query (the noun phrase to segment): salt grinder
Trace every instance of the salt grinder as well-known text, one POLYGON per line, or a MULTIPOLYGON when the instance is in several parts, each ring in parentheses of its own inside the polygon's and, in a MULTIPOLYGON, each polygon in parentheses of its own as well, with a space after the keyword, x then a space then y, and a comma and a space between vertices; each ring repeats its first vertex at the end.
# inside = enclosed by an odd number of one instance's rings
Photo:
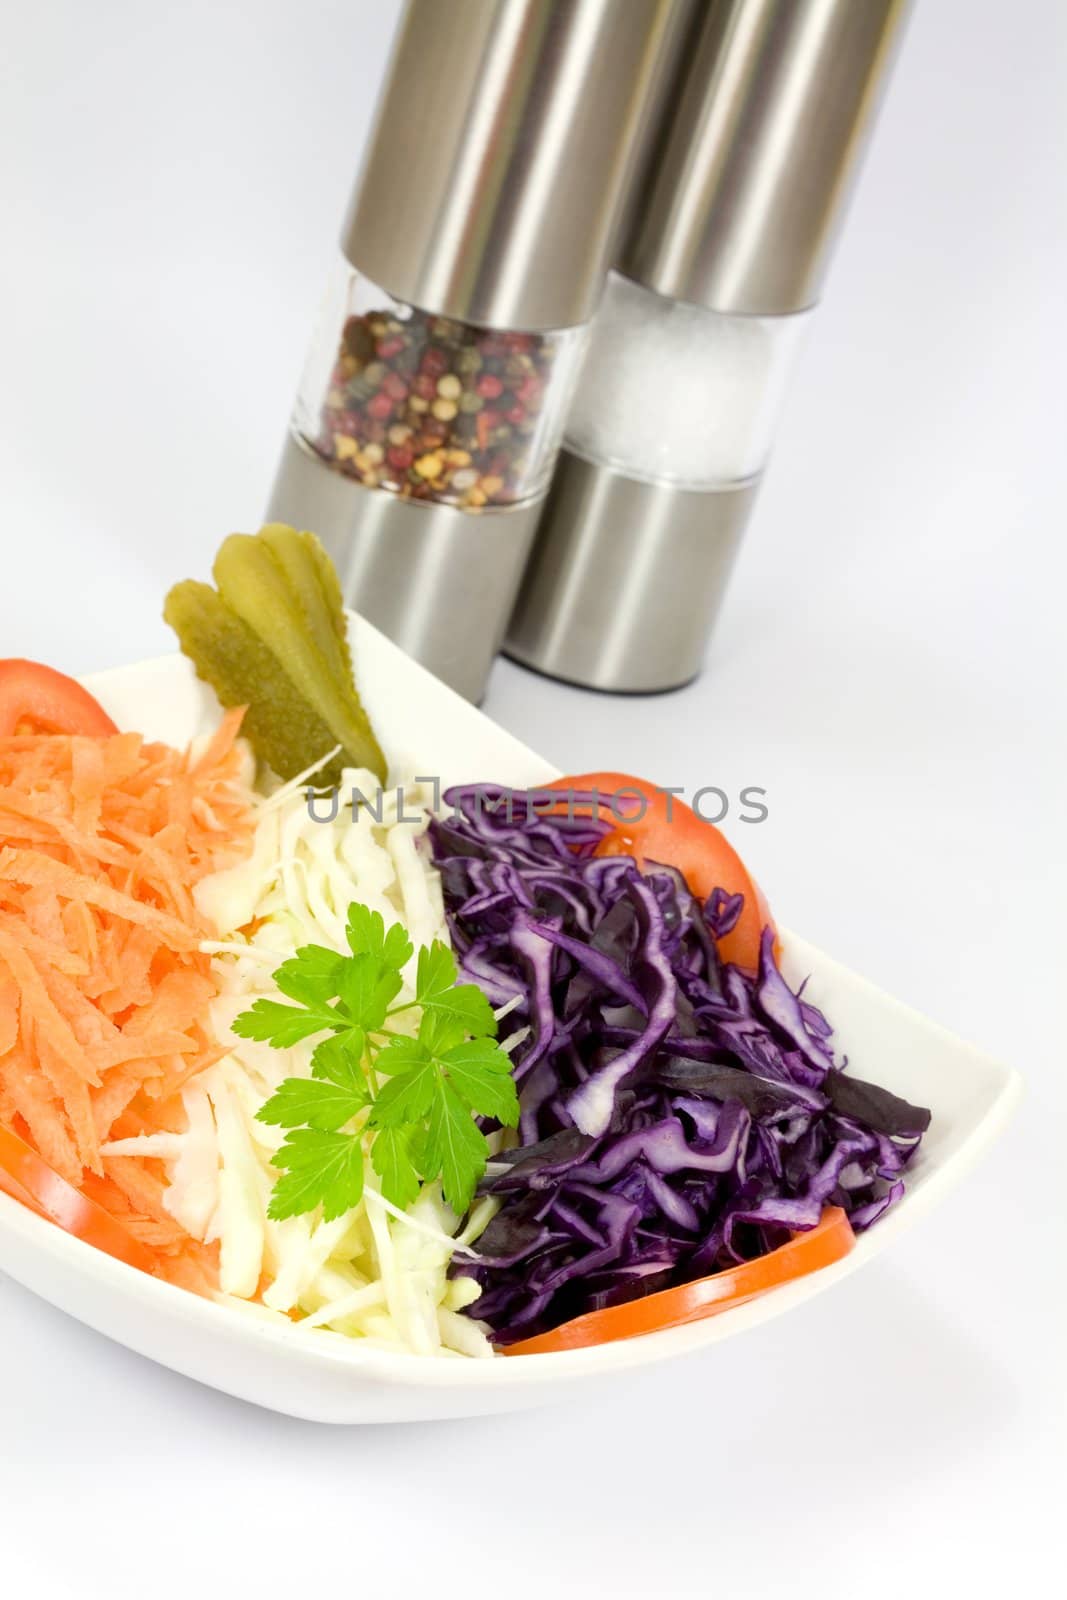
POLYGON ((600 689, 640 692, 676 688, 696 676, 767 457, 785 379, 817 295, 906 8, 906 0, 707 0, 692 56, 673 109, 666 113, 652 183, 632 217, 589 338, 555 478, 504 644, 508 655, 551 676, 600 689))
POLYGON ((587 324, 597 303, 616 238, 621 208, 689 9, 687 0, 408 0, 365 160, 342 231, 342 258, 308 359, 267 515, 318 532, 335 560, 347 601, 462 694, 477 701, 509 615, 557 454, 587 324))

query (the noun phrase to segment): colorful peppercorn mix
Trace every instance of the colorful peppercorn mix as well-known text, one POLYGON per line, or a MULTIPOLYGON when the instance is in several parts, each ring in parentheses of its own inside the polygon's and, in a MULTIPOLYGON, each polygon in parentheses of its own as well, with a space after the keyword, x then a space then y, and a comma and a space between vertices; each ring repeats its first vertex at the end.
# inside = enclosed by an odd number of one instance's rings
POLYGON ((368 311, 347 316, 316 434, 306 440, 328 462, 368 487, 382 487, 409 498, 459 506, 470 510, 511 505, 540 490, 544 449, 542 407, 560 336, 479 328, 448 318, 405 309, 368 311))

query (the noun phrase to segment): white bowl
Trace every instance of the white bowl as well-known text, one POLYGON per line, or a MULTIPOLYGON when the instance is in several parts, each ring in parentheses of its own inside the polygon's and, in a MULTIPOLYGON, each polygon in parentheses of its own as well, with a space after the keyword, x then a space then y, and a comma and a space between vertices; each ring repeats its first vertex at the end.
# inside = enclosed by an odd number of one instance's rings
MULTIPOLYGON (((736 1309, 691 1325, 576 1352, 466 1362, 390 1354, 268 1323, 148 1277, 77 1240, 0 1193, 0 1268, 56 1306, 126 1346, 203 1383, 277 1411, 308 1419, 344 1423, 450 1418, 519 1409, 558 1397, 566 1384, 662 1360, 737 1335, 826 1290, 881 1252, 967 1172, 1005 1125, 1021 1093, 1020 1077, 892 999, 791 934, 783 934, 783 967, 793 981, 810 974, 807 995, 834 1023, 837 1043, 862 1076, 932 1109, 933 1122, 909 1173, 905 1198, 865 1234, 845 1260, 736 1309)), ((557 775, 546 763, 437 681, 366 623, 356 618, 354 632, 359 680, 394 769, 440 779, 442 783, 482 780, 533 786, 557 775)), ((120 724, 180 744, 211 725, 218 707, 182 656, 171 656, 97 675, 86 682, 120 724)))

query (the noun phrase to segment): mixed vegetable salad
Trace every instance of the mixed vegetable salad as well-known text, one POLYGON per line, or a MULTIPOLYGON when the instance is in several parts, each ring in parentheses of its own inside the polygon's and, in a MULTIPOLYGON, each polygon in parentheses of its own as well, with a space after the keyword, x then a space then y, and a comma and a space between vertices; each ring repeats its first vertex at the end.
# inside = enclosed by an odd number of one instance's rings
POLYGON ((302 1332, 431 1357, 532 1355, 624 1338, 708 1316, 837 1260, 899 1197, 930 1114, 855 1076, 835 1051, 831 1021, 781 976, 775 926, 758 888, 725 838, 672 795, 621 773, 590 773, 522 793, 485 781, 448 792, 435 810, 421 785, 391 774, 357 692, 337 577, 314 536, 276 525, 223 543, 210 584, 179 583, 165 605, 183 647, 224 708, 215 731, 183 752, 117 727, 85 689, 46 666, 0 662, 0 1189, 59 1226, 143 1272, 302 1332), (309 803, 330 786, 333 806, 309 803))

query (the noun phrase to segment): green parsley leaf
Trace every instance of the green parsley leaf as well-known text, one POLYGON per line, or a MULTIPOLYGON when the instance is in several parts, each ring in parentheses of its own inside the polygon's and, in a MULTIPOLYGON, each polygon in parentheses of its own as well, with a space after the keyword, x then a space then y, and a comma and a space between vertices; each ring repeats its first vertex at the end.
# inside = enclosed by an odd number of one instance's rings
POLYGON ((404 1072, 425 1060, 428 1053, 426 1046, 419 1040, 403 1036, 392 1038, 377 1054, 374 1065, 377 1074, 389 1076, 404 1072))
POLYGON ((353 1028, 326 1038, 315 1047, 311 1059, 312 1077, 328 1080, 355 1093, 360 1093, 369 1099, 369 1088, 362 1064, 367 1039, 361 1029, 353 1028))
POLYGON ((403 1128, 383 1128, 377 1134, 371 1148, 371 1163, 380 1177, 382 1194, 393 1204, 404 1210, 417 1198, 420 1186, 419 1175, 413 1160, 411 1147, 412 1130, 403 1128))
MULTIPOLYGON (((398 1127, 424 1119, 429 1113, 440 1076, 440 1067, 436 1060, 413 1040, 414 1052, 403 1051, 410 1063, 406 1069, 391 1076, 378 1092, 371 1115, 371 1123, 377 1127, 398 1127)), ((383 1061, 390 1052, 383 1051, 378 1058, 378 1064, 383 1061)))
POLYGON ((389 1006, 400 990, 403 982, 398 971, 383 970, 376 955, 365 953, 344 960, 341 964, 338 980, 339 999, 348 1018, 369 1032, 380 1030, 385 1021, 389 1006))
POLYGON ((419 1030, 419 1039, 432 1051, 439 1054, 453 1047, 469 1036, 495 1036, 497 1024, 490 1004, 480 989, 473 985, 459 985, 424 1009, 419 1030))
POLYGON ((445 994, 455 985, 459 973, 452 951, 443 942, 436 940, 430 945, 420 949, 417 962, 416 999, 424 1007, 445 994))
POLYGON ((275 1048, 288 1048, 315 1034, 335 1027, 345 1021, 331 1008, 289 1006, 265 999, 257 999, 249 1010, 242 1013, 232 1023, 232 1031, 239 1037, 269 1043, 275 1048))
POLYGON ((380 913, 355 902, 349 909, 346 933, 349 945, 354 955, 369 954, 375 957, 381 967, 398 970, 404 967, 413 955, 413 947, 406 931, 401 924, 392 924, 387 931, 380 913))
POLYGON ((321 1008, 338 995, 337 975, 345 959, 336 952, 319 945, 307 945, 297 950, 293 958, 283 963, 273 974, 274 980, 282 994, 306 1006, 321 1008))
POLYGON ((428 1179, 441 1175, 445 1200, 461 1216, 469 1208, 477 1183, 485 1169, 488 1153, 485 1137, 472 1119, 470 1110, 451 1085, 438 1078, 421 1155, 423 1175, 428 1179))
MULTIPOLYGON (((492 1008, 483 992, 473 984, 457 985, 458 973, 453 953, 439 940, 420 950, 417 964, 416 999, 423 1011, 423 1019, 449 1019, 462 1037, 467 1034, 479 1036, 495 1036, 498 1028, 492 1008)), ((437 1048, 443 1047, 438 1039, 437 1048)), ((430 1027, 439 1025, 431 1021, 430 1027)))
POLYGON ((308 1128, 293 1130, 272 1158, 273 1164, 286 1173, 274 1186, 267 1215, 276 1221, 302 1214, 322 1204, 324 1221, 335 1220, 360 1201, 363 1189, 363 1156, 360 1136, 308 1128))
POLYGON ((382 915, 358 904, 350 907, 346 928, 350 957, 316 945, 304 946, 274 974, 280 991, 296 1004, 259 999, 234 1024, 237 1034, 285 1048, 322 1033, 311 1054, 311 1076, 286 1079, 257 1114, 261 1121, 289 1130, 273 1161, 284 1174, 275 1185, 268 1215, 279 1219, 323 1207, 324 1216, 332 1219, 356 1204, 362 1192, 365 1144, 387 1200, 406 1209, 418 1195, 419 1181, 440 1178, 446 1199, 460 1214, 467 1209, 487 1163, 488 1145, 474 1117, 487 1117, 512 1127, 518 1122, 519 1106, 509 1060, 496 1042, 497 1023, 487 997, 473 984, 460 984, 454 954, 439 940, 418 952, 415 1002, 392 1007, 402 988, 401 970, 413 957, 412 943, 401 925, 386 927, 382 915), (415 1006, 421 1011, 417 1038, 391 1031, 388 1019, 415 1006), (362 1112, 368 1112, 358 1133, 344 1130, 362 1112))
POLYGON ((291 1078, 284 1080, 276 1092, 256 1113, 257 1121, 290 1129, 306 1126, 325 1131, 337 1131, 366 1105, 369 1097, 365 1083, 355 1090, 316 1078, 291 1078))
POLYGON ((450 1083, 470 1108, 479 1115, 494 1118, 505 1126, 515 1127, 518 1123, 519 1103, 508 1056, 494 1040, 474 1039, 450 1048, 441 1058, 450 1083))
POLYGON ((420 1019, 418 1035, 418 1042, 423 1050, 436 1057, 461 1042, 466 1036, 466 1031, 461 1021, 447 1014, 434 1011, 425 1011, 420 1019))

